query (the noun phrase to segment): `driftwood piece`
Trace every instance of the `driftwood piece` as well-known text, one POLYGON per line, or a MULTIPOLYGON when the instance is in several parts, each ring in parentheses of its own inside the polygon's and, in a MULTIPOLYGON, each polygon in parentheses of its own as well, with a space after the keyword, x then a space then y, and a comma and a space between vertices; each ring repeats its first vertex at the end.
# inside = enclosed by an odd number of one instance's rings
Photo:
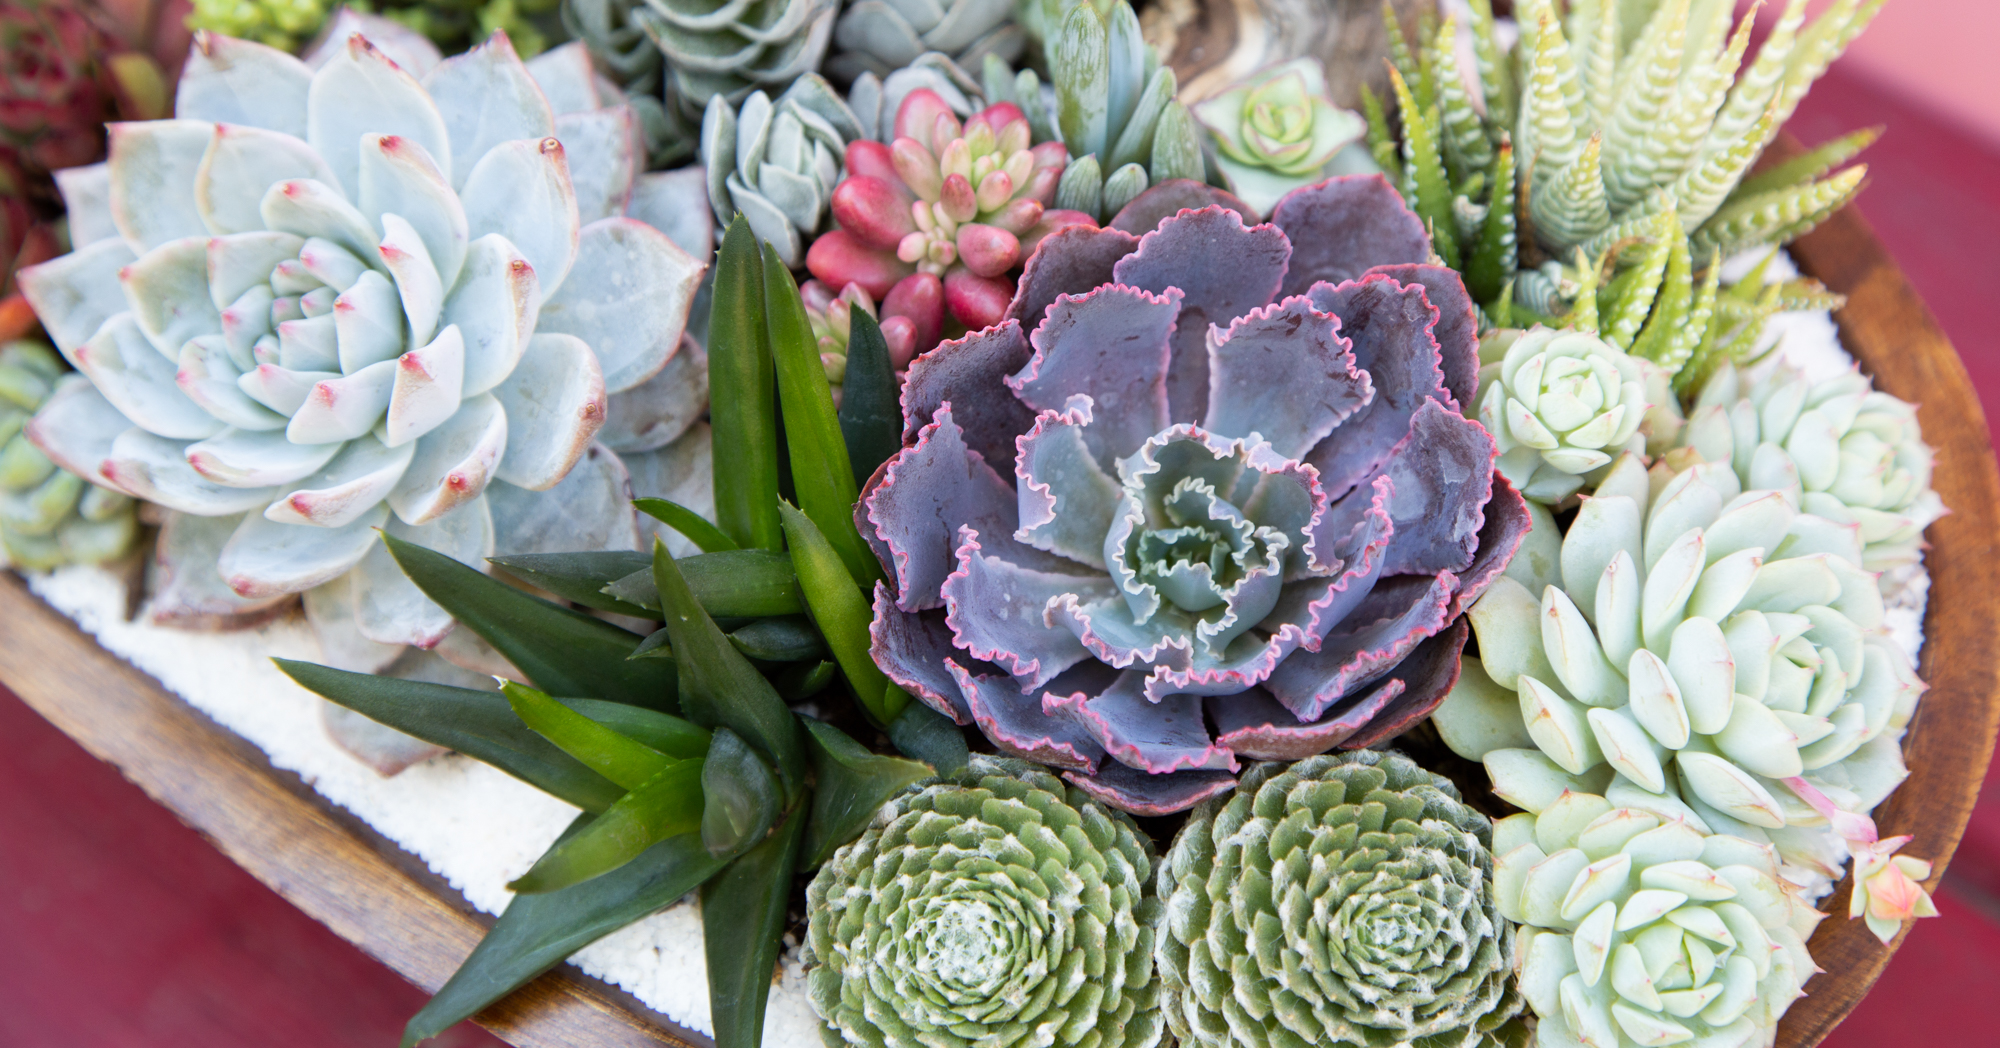
MULTIPOLYGON (((1318 57, 1327 66, 1330 99, 1339 106, 1359 110, 1363 82, 1383 98, 1389 94, 1389 80, 1383 61, 1388 52, 1381 0, 1154 0, 1140 16, 1147 40, 1161 50, 1178 76, 1183 101, 1204 98, 1267 66, 1301 56, 1318 57)), ((1413 36, 1418 12, 1434 5, 1430 0, 1391 0, 1407 36, 1413 36)))

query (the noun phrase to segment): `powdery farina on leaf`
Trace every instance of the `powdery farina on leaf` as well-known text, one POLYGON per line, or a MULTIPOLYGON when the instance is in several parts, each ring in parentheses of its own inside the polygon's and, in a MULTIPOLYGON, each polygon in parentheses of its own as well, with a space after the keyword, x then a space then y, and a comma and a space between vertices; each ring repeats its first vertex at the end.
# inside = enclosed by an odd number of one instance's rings
POLYGON ((1451 686, 1464 633, 1457 616, 1497 575, 1528 526, 1524 503, 1493 471, 1493 441, 1458 411, 1478 366, 1468 324, 1440 324, 1424 283, 1455 286, 1455 275, 1420 265, 1429 252, 1420 225, 1381 178, 1360 176, 1303 188, 1278 205, 1279 222, 1252 227, 1221 206, 1180 211, 1140 238, 1114 230, 1070 229, 1052 236, 1030 261, 1008 320, 918 358, 905 391, 906 448, 867 485, 861 521, 893 582, 877 589, 874 654, 892 679, 959 723, 976 723, 999 750, 1062 768, 1070 781, 1115 807, 1146 814, 1177 811, 1231 788, 1242 757, 1290 759, 1387 740, 1427 713, 1451 686), (1316 245, 1303 266, 1293 246, 1316 245))
POLYGON ((244 514, 214 565, 243 611, 355 572, 359 630, 373 641, 433 646, 452 625, 377 549, 377 527, 470 562, 495 548, 489 484, 541 492, 556 486, 592 445, 608 396, 647 381, 674 355, 701 266, 655 229, 624 216, 642 157, 631 107, 606 102, 580 48, 561 48, 525 65, 500 33, 484 45, 414 77, 359 34, 345 38, 316 70, 268 46, 202 34, 179 85, 178 119, 116 125, 108 164, 73 173, 79 227, 107 233, 21 276, 24 290, 64 355, 92 382, 91 404, 55 404, 31 431, 54 457, 172 511, 217 519, 244 514))

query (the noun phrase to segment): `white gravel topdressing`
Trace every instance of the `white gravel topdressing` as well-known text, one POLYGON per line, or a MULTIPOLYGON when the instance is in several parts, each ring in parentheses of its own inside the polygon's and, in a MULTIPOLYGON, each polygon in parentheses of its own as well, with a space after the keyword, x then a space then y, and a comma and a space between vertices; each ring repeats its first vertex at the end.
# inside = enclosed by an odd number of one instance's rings
MULTIPOLYGON (((298 617, 239 633, 194 633, 123 620, 126 593, 122 582, 97 568, 72 568, 28 578, 34 592, 97 638, 102 647, 148 673, 199 710, 261 748, 276 767, 295 772, 323 796, 350 811, 423 861, 483 912, 499 913, 511 897, 503 885, 526 871, 578 810, 484 765, 453 754, 430 760, 387 780, 336 747, 322 730, 317 698, 285 677, 268 661, 272 656, 318 661, 320 644, 298 617)), ((696 905, 686 901, 607 937, 570 958, 581 970, 618 986, 683 1027, 711 1033, 701 924, 696 905)), ((1783 314, 1772 323, 1782 358, 1817 380, 1852 367, 1828 314, 1783 314)), ((796 949, 789 945, 766 1012, 765 1046, 792 1048, 819 1043, 818 1024, 808 1005, 796 949)), ((1888 627, 1915 659, 1930 579, 1919 567, 1890 600, 1888 627)), ((1781 257, 1766 277, 1776 279, 1796 275, 1781 257)), ((1739 258, 1730 265, 1739 272, 1748 267, 1739 258)))

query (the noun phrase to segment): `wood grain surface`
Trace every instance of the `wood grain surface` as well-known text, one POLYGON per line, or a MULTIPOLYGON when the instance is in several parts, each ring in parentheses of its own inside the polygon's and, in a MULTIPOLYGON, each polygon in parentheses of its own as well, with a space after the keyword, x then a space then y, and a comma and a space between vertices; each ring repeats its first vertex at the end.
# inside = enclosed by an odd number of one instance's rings
MULTIPOLYGON (((460 964, 491 923, 412 857, 311 791, 297 776, 274 768, 259 750, 176 698, 147 676, 105 652, 71 622, 36 599, 17 576, 0 571, 0 678, 26 703, 98 758, 108 762, 278 894, 428 992, 434 992, 460 964)), ((522 1048, 631 1048, 665 1045, 693 1048, 711 1043, 638 1004, 636 999, 566 965, 540 978, 475 1018, 480 1024, 522 1048)))
MULTIPOLYGON (((1991 436, 1974 388, 1956 351, 1858 212, 1848 207, 1790 248, 1801 269, 1848 297, 1847 307, 1835 316, 1844 343, 1881 389, 1917 405, 1924 439, 1937 451, 1934 485, 1950 513, 1930 527, 1926 563, 1932 579, 1919 673, 1929 683, 1904 746, 1911 775, 1874 815, 1883 836, 1913 834, 1903 853, 1933 861, 1933 877, 1925 886, 1935 890, 1971 816, 2000 726, 2000 528, 2000 488, 1991 436)), ((1830 913, 1809 942, 1810 953, 1825 973, 1814 977, 1780 1025, 1779 1048, 1812 1048, 1864 997, 1904 936, 1885 947, 1860 922, 1847 919, 1849 884, 1845 881, 1823 907, 1830 913)), ((1796 143, 1786 139, 1771 151, 1777 159, 1799 151, 1796 143)))

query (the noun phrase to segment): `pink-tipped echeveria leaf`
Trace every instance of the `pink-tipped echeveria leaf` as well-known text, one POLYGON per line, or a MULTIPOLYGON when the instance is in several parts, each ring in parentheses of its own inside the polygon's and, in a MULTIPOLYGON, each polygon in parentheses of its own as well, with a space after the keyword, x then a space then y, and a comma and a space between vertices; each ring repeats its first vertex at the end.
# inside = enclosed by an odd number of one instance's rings
POLYGON ((263 45, 202 35, 179 85, 177 119, 116 125, 102 193, 75 179, 79 228, 117 232, 20 275, 24 293, 96 395, 55 400, 29 432, 80 471, 183 513, 239 520, 225 540, 176 552, 215 548, 210 569, 177 572, 178 620, 214 621, 219 589, 256 602, 291 595, 353 571, 359 631, 404 643, 435 644, 450 621, 391 571, 365 569, 385 519, 417 541, 476 556, 496 541, 481 495, 492 482, 555 493, 605 420, 607 397, 645 384, 675 355, 703 264, 655 229, 623 216, 642 152, 632 108, 622 100, 579 110, 553 62, 566 60, 588 88, 588 60, 580 49, 528 68, 501 32, 464 55, 411 67, 361 33, 339 34, 307 65, 263 45))
POLYGON ((1247 227, 1238 213, 1198 196, 1136 235, 1115 229, 1069 229, 1048 237, 1028 263, 1004 322, 918 357, 904 394, 905 449, 870 479, 857 517, 891 577, 875 594, 874 655, 893 680, 956 722, 976 724, 998 750, 1060 768, 1077 786, 1128 812, 1172 813, 1229 788, 1245 758, 1288 758, 1385 741, 1428 714, 1454 682, 1466 603, 1497 576, 1526 531, 1526 504, 1493 470, 1494 444, 1458 412, 1461 379, 1476 372, 1475 334, 1454 275, 1427 267, 1421 226, 1379 179, 1334 179, 1287 196, 1274 223, 1247 227), (1193 370, 1200 389, 1176 388, 1193 370))

